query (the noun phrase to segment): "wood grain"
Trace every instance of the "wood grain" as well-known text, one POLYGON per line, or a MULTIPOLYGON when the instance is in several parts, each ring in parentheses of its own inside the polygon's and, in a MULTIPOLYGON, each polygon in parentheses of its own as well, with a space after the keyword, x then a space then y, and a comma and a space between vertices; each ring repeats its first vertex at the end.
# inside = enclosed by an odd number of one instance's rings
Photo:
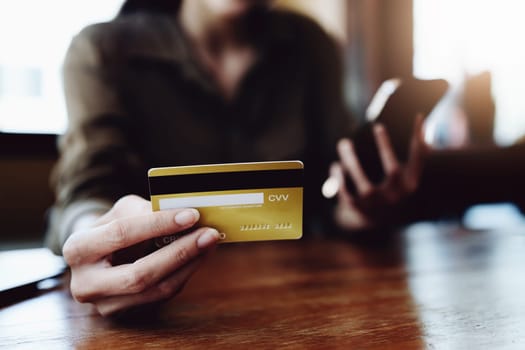
POLYGON ((72 301, 65 287, 0 310, 0 347, 15 348, 74 348, 85 349, 166 348, 200 349, 205 348, 275 348, 436 349, 491 348, 506 349, 525 348, 525 238, 522 228, 503 231, 470 232, 453 225, 419 224, 407 228, 388 244, 372 247, 359 246, 343 240, 315 239, 295 241, 221 245, 179 296, 153 312, 157 317, 140 316, 119 321, 101 318, 87 305, 82 305, 72 301))

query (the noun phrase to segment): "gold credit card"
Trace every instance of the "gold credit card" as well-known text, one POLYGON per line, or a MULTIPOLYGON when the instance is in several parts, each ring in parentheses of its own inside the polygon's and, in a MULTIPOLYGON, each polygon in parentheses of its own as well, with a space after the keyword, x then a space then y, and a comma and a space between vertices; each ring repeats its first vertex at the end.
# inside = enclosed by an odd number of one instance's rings
MULTIPOLYGON (((154 211, 179 208, 197 208, 200 213, 200 219, 197 225, 213 227, 222 233, 221 242, 237 242, 290 239, 297 239, 302 237, 303 201, 303 163, 299 161, 281 161, 277 162, 265 162, 218 164, 153 168, 148 171, 152 208, 154 211)), ((161 238, 157 245, 164 245, 178 238, 178 234, 161 238)))

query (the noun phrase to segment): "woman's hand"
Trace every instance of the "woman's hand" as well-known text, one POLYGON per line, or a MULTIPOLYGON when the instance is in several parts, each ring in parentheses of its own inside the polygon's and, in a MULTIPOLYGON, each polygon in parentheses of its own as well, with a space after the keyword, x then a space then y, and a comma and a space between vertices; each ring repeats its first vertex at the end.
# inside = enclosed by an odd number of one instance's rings
POLYGON ((119 200, 111 210, 97 220, 88 228, 74 232, 65 243, 63 249, 64 258, 71 268, 71 293, 76 300, 83 303, 92 303, 101 315, 108 315, 138 306, 168 299, 178 293, 203 260, 203 258, 217 242, 220 236, 217 230, 205 227, 196 229, 177 240, 157 250, 152 249, 153 238, 176 233, 190 228, 199 220, 199 212, 194 209, 181 209, 152 212, 150 202, 136 196, 126 196, 119 200), (121 264, 115 260, 129 261, 121 264))
POLYGON ((374 134, 385 174, 385 178, 379 185, 375 185, 369 181, 358 159, 351 141, 347 139, 340 140, 337 146, 340 161, 332 165, 330 169, 330 179, 334 180, 338 187, 337 195, 338 201, 335 213, 336 223, 345 230, 359 230, 371 228, 392 219, 391 215, 399 212, 401 202, 418 188, 420 177, 422 171, 424 158, 428 148, 424 142, 423 129, 423 116, 417 116, 411 140, 408 160, 406 164, 400 165, 394 152, 385 128, 379 124, 374 126, 374 134), (345 174, 349 175, 356 187, 357 192, 354 196, 348 191, 345 182, 345 174))

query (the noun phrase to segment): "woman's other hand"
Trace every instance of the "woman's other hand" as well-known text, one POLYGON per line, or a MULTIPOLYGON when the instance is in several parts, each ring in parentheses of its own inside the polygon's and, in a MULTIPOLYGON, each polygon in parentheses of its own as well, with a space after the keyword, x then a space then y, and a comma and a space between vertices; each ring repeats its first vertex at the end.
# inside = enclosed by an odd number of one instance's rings
POLYGON ((199 212, 194 209, 180 209, 152 212, 150 202, 139 197, 130 195, 123 198, 116 202, 112 209, 89 226, 73 233, 64 244, 63 251, 64 257, 71 269, 71 293, 76 300, 83 303, 92 303, 101 315, 109 315, 139 306, 166 300, 177 294, 202 262, 204 257, 216 244, 219 238, 217 230, 205 227, 195 229, 177 240, 157 250, 152 248, 153 240, 158 237, 175 233, 190 229, 199 219, 199 212))
POLYGON ((336 223, 343 229, 351 231, 369 229, 393 219, 402 207, 402 202, 418 188, 425 155, 428 149, 424 141, 423 126, 423 117, 419 115, 416 119, 410 144, 409 157, 406 164, 400 164, 394 152, 386 129, 380 124, 374 125, 374 134, 385 175, 383 181, 377 185, 373 184, 367 177, 359 161, 351 140, 343 139, 338 142, 337 149, 340 158, 339 162, 333 164, 330 169, 330 176, 338 186, 338 201, 335 213, 336 223), (356 194, 350 194, 345 184, 345 175, 349 175, 356 187, 356 194))

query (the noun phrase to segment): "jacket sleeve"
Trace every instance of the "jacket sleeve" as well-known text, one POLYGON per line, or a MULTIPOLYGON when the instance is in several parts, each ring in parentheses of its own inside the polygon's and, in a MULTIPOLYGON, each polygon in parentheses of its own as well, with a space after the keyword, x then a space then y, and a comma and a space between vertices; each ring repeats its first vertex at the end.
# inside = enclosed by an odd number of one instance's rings
POLYGON ((128 193, 136 193, 138 188, 142 188, 144 180, 142 176, 140 158, 130 142, 133 138, 133 126, 119 98, 119 65, 112 54, 102 52, 102 47, 107 48, 108 43, 101 30, 95 26, 86 28, 74 38, 67 52, 63 68, 64 88, 68 119, 68 127, 65 133, 59 137, 58 145, 60 156, 51 176, 51 184, 54 188, 56 200, 49 213, 46 237, 46 243, 55 253, 60 254, 63 244, 71 233, 72 225, 79 216, 88 213, 102 213, 108 210, 117 199, 128 193))
POLYGON ((324 157, 332 158, 331 160, 337 159, 335 146, 338 140, 344 137, 350 137, 356 121, 345 104, 343 83, 344 77, 343 55, 340 48, 332 37, 329 36, 325 31, 319 30, 310 35, 314 38, 310 41, 311 49, 311 63, 312 71, 310 84, 311 104, 309 109, 312 113, 311 117, 316 126, 315 129, 319 138, 319 146, 324 157))
POLYGON ((323 230, 331 230, 333 206, 335 203, 324 198, 321 193, 322 184, 328 176, 330 164, 338 159, 336 144, 342 137, 351 137, 354 121, 345 103, 343 82, 344 71, 341 51, 334 39, 319 27, 311 27, 306 35, 310 70, 308 89, 309 98, 307 100, 309 143, 308 141, 309 168, 308 185, 309 191, 305 190, 305 196, 312 206, 309 210, 308 215, 312 216, 316 215, 321 217, 321 222, 324 226, 323 230))

